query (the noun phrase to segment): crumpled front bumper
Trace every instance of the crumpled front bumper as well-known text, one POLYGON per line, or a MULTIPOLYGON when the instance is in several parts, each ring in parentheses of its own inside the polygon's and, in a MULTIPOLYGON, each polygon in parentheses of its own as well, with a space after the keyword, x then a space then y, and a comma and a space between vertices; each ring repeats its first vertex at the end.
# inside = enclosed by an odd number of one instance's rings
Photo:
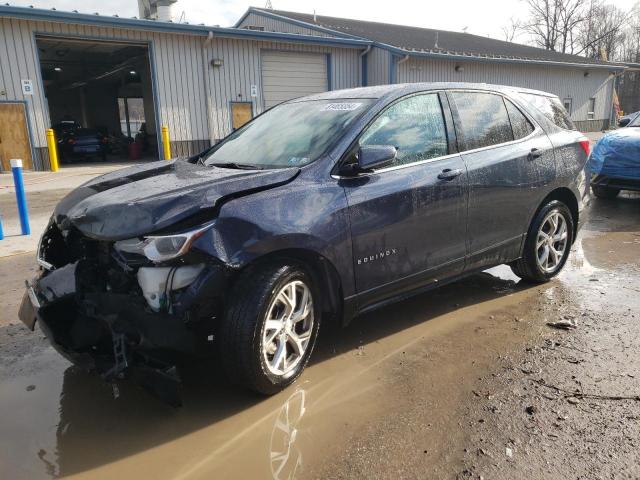
POLYGON ((79 261, 54 270, 41 272, 27 287, 19 312, 20 321, 33 330, 37 323, 55 349, 73 363, 97 372, 109 382, 130 377, 172 405, 180 405, 180 380, 174 362, 180 354, 201 354, 204 341, 212 335, 196 322, 192 323, 193 309, 201 298, 220 288, 220 272, 213 266, 207 267, 193 289, 182 292, 179 315, 152 311, 139 293, 116 293, 108 291, 97 291, 83 287, 84 272, 88 267, 79 261))

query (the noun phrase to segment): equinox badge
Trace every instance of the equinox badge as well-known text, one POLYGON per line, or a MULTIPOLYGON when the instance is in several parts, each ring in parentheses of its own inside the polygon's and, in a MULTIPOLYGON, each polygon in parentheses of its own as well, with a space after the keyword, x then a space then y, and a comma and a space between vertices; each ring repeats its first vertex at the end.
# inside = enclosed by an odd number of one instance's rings
POLYGON ((372 255, 357 259, 357 265, 361 265, 367 263, 369 263, 393 255, 397 254, 397 250, 395 248, 391 248, 372 255))

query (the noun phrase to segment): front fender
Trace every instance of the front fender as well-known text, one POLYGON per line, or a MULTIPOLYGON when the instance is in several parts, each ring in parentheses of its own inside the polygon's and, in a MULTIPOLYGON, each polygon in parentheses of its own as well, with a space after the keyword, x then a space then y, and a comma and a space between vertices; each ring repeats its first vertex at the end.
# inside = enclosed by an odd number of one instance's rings
POLYGON ((348 219, 348 206, 343 188, 333 182, 321 183, 299 179, 291 184, 271 190, 231 200, 223 205, 214 226, 195 242, 193 247, 214 256, 232 268, 240 269, 263 256, 284 250, 296 249, 318 254, 330 262, 338 273, 345 296, 355 294, 351 240, 348 219))

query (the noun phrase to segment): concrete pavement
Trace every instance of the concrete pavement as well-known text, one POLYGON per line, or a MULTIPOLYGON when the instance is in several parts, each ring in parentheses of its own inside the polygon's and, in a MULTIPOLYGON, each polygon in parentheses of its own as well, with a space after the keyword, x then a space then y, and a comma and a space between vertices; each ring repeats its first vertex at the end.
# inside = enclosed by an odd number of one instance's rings
POLYGON ((0 174, 0 214, 3 224, 5 238, 0 241, 0 258, 35 251, 40 237, 46 226, 56 204, 71 190, 97 176, 122 168, 133 165, 135 163, 118 162, 93 165, 89 164, 63 167, 57 172, 24 172, 24 181, 30 220, 31 235, 22 237, 20 226, 12 174, 8 173, 0 174))

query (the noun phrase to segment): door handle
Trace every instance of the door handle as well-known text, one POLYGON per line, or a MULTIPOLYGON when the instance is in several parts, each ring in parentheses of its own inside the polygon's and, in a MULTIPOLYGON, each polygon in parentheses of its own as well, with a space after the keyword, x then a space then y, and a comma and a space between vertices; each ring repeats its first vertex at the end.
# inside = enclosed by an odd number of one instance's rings
POLYGON ((540 157, 543 154, 536 148, 532 148, 530 151, 530 152, 527 157, 529 161, 531 161, 540 157))
POLYGON ((442 171, 437 177, 439 180, 443 180, 450 181, 461 175, 464 171, 461 169, 451 169, 447 168, 442 171))

